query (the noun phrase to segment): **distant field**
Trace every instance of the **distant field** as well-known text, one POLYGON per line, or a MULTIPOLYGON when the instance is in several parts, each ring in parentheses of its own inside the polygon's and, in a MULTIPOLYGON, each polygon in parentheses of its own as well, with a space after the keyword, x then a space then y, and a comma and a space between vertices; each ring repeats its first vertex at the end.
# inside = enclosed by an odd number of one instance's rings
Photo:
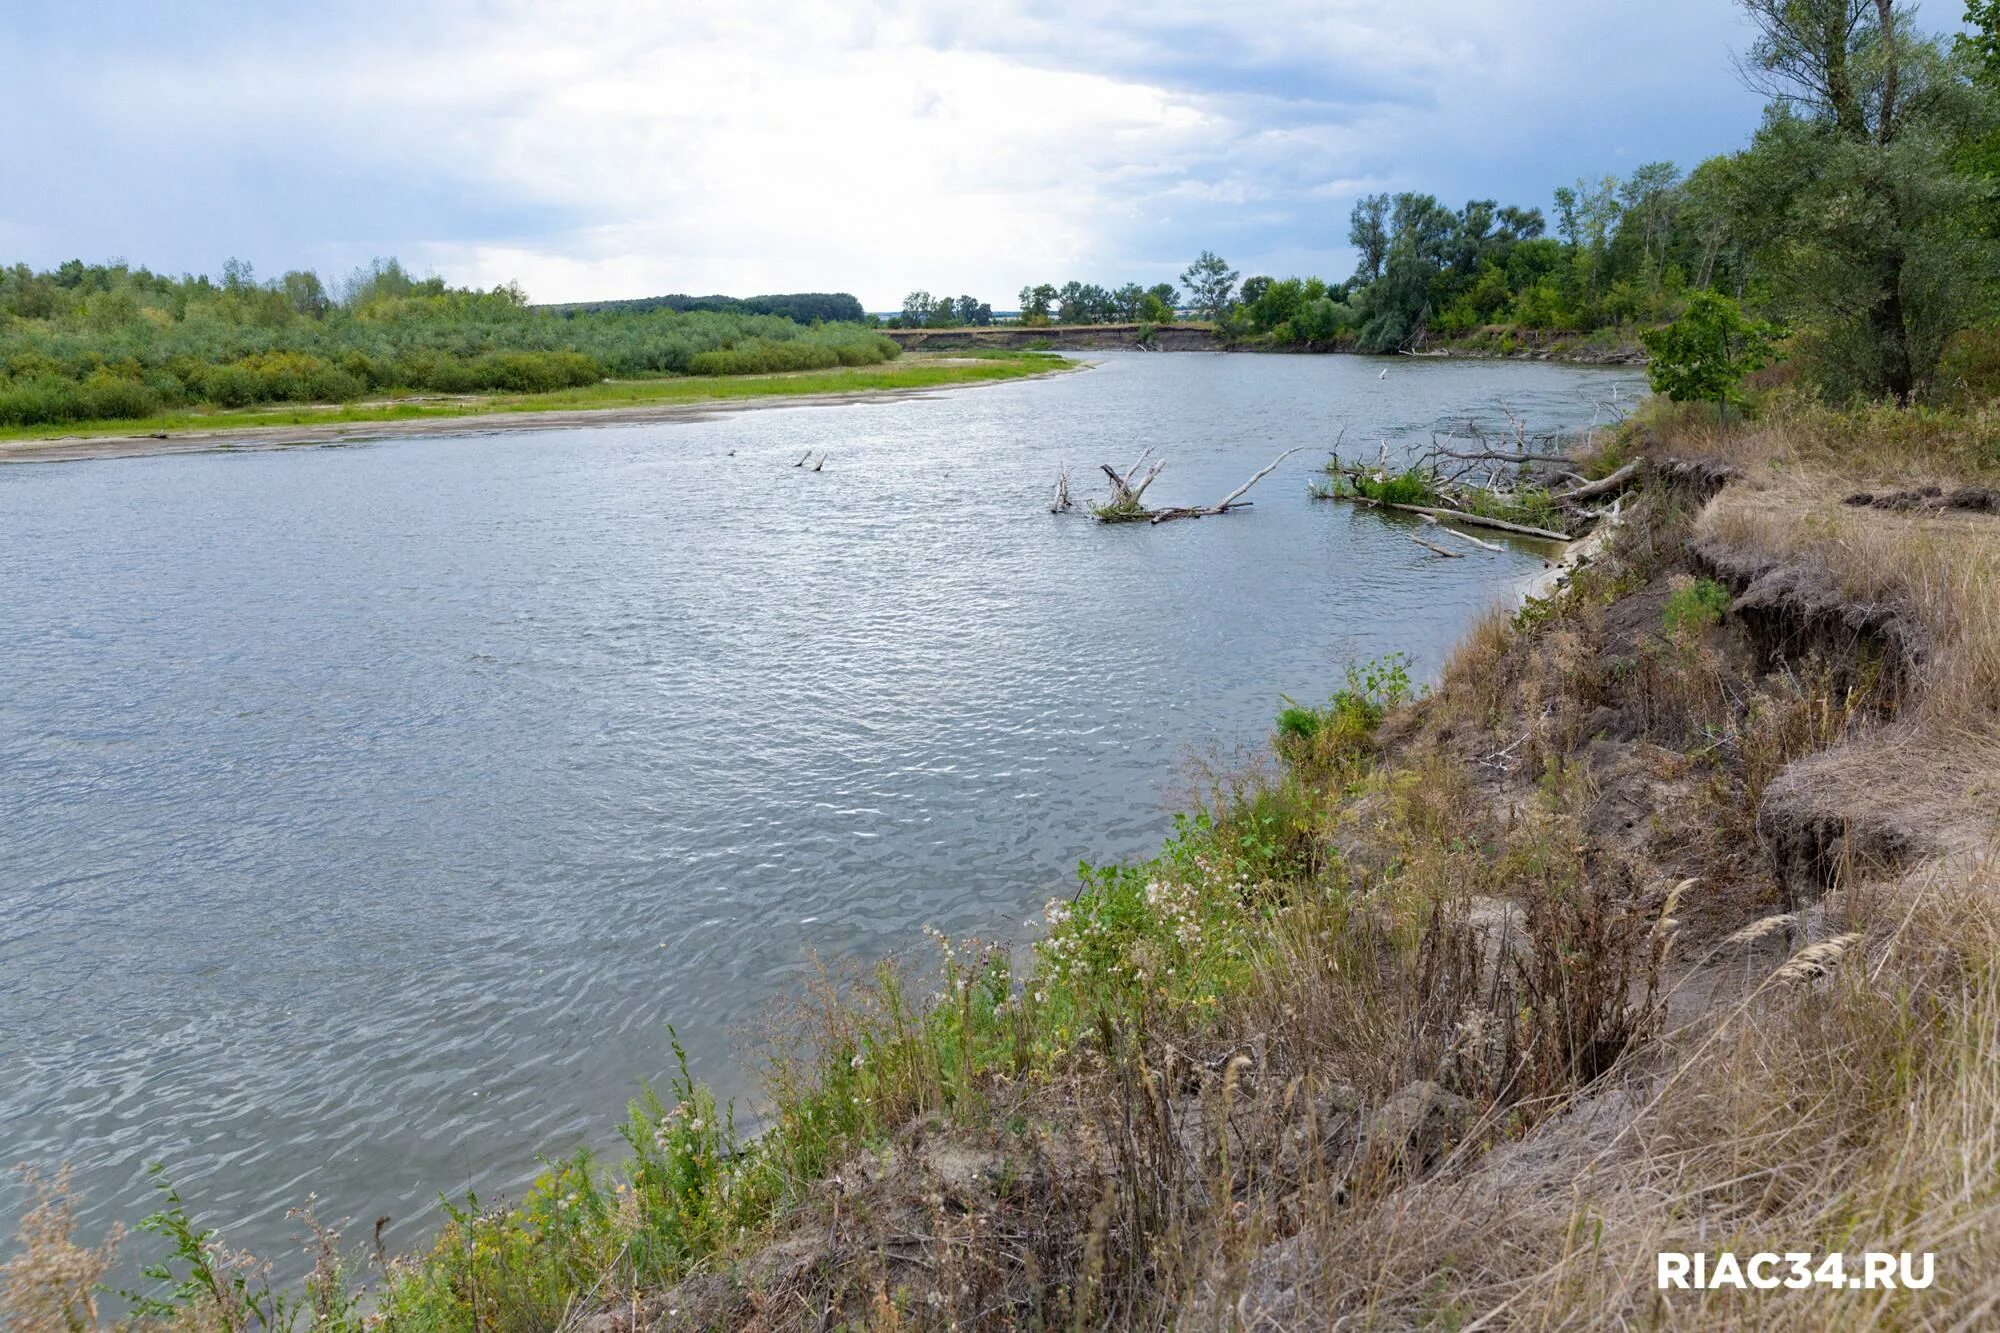
POLYGON ((889 363, 767 375, 693 376, 615 380, 551 392, 408 396, 341 404, 293 404, 235 409, 181 409, 148 417, 86 422, 58 428, 43 425, 0 428, 0 442, 152 435, 288 426, 402 421, 520 412, 634 408, 683 405, 762 398, 895 391, 1024 378, 1063 369, 1067 360, 1051 354, 982 352, 975 357, 911 354, 889 363))

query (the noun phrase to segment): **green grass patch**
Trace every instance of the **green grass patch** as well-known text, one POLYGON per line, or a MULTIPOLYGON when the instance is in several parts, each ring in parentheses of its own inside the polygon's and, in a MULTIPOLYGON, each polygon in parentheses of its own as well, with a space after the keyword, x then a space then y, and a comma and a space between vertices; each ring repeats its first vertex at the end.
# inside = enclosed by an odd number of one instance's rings
POLYGON ((88 422, 57 429, 46 426, 0 427, 0 442, 217 431, 265 427, 407 421, 501 413, 667 406, 811 395, 920 389, 1023 378, 1062 370, 1076 364, 1061 356, 987 350, 975 356, 911 354, 889 363, 765 375, 689 376, 604 381, 584 386, 537 393, 467 395, 449 398, 413 397, 340 405, 177 410, 148 416, 88 422))
POLYGON ((1663 625, 1667 633, 1677 638, 1692 635, 1721 624, 1733 600, 1729 590, 1716 581, 1706 578, 1697 578, 1675 589, 1666 602, 1662 613, 1663 625))

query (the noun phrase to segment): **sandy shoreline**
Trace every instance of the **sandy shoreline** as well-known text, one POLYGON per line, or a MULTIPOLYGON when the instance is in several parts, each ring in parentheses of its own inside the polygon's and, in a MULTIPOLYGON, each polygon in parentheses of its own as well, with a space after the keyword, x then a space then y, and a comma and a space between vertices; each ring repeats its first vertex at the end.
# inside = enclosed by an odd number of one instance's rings
POLYGON ((755 397, 669 404, 489 412, 458 416, 197 429, 164 435, 75 436, 0 442, 0 464, 74 461, 240 450, 262 450, 448 435, 466 435, 588 426, 703 421, 732 413, 781 407, 841 406, 895 399, 919 398, 1046 377, 1075 367, 1065 367, 1027 376, 905 388, 861 389, 815 394, 774 394, 755 397))

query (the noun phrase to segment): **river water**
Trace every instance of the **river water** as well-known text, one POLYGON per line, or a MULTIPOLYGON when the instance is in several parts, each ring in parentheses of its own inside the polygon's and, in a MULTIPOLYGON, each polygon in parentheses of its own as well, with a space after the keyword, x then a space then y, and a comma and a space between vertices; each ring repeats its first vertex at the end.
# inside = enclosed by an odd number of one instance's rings
MULTIPOLYGON (((441 1194, 516 1192, 543 1155, 607 1141, 626 1098, 670 1066, 668 1023, 724 1093, 755 1092, 733 1057, 758 1014, 797 983, 808 952, 864 960, 920 944, 919 926, 1008 937, 1088 859, 1147 852, 1167 830, 1177 764, 1191 753, 1260 743, 1282 696, 1324 697, 1350 661, 1406 650, 1425 676, 1469 618, 1543 565, 1533 544, 1445 561, 1412 544, 1404 518, 1308 500, 1306 484, 1342 429, 1350 456, 1514 411, 1536 429, 1574 428, 1641 387, 1635 373, 1547 366, 1306 357, 1109 354, 1073 375, 869 405, 755 411, 700 421, 0 468, 0 1163, 71 1161, 95 1227, 146 1209, 145 1164, 163 1160, 201 1217, 234 1245, 273 1249, 297 1230, 283 1214, 315 1190, 328 1217, 392 1217, 391 1245, 420 1241, 441 1194), (1060 467, 1085 495, 1150 445, 1169 462, 1149 501, 1213 502, 1289 445, 1305 446, 1233 515, 1149 528, 1046 512, 1060 467), (791 466, 808 449, 830 454, 821 471, 791 466)), ((0 1181, 0 1223, 10 1233, 23 1193, 0 1181)))

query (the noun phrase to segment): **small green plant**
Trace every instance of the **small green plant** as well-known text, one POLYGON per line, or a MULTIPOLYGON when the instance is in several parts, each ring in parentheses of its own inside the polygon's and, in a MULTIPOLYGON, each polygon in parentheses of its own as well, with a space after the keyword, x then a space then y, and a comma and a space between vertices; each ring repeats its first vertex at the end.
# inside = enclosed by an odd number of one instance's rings
POLYGON ((147 1169, 153 1189, 159 1194, 163 1206, 140 1221, 139 1230, 165 1239, 170 1247, 167 1258, 142 1266, 140 1274, 164 1286, 166 1294, 123 1291, 137 1317, 172 1321, 191 1313, 198 1326, 217 1326, 234 1330, 289 1330, 300 1313, 269 1287, 267 1272, 234 1260, 215 1243, 216 1231, 199 1229, 192 1220, 179 1193, 167 1177, 163 1163, 155 1163, 147 1169))
POLYGON ((728 1190, 721 1188, 728 1165, 740 1152, 732 1109, 719 1109, 711 1092, 694 1081, 689 1073, 686 1053, 676 1037, 670 1037, 677 1068, 670 1081, 674 1102, 670 1111, 649 1085, 631 1105, 628 1121, 619 1131, 634 1153, 628 1180, 637 1206, 638 1226, 628 1243, 635 1268, 642 1278, 663 1281, 689 1262, 708 1254, 727 1233, 734 1217, 728 1190))
POLYGON ((1667 633, 1676 638, 1686 637, 1721 624, 1732 602, 1729 590, 1712 579, 1698 578, 1678 588, 1670 595, 1663 609, 1663 623, 1667 633))
POLYGON ((1276 721, 1275 745, 1280 755, 1296 767, 1318 776, 1328 773, 1339 761, 1366 748, 1388 711, 1413 696, 1406 655, 1399 653, 1347 667, 1345 686, 1320 707, 1304 706, 1287 696, 1276 721))
POLYGON ((1329 481, 1312 485, 1309 490, 1315 499, 1360 499, 1390 504, 1432 505, 1436 499, 1430 477, 1416 468, 1394 475, 1373 475, 1363 472, 1349 472, 1339 469, 1336 463, 1328 462, 1329 481))
POLYGON ((1726 425, 1728 404, 1742 401, 1742 381, 1768 361, 1778 330, 1768 323, 1746 319, 1735 300, 1714 291, 1699 291, 1691 295, 1685 314, 1668 326, 1641 335, 1650 357, 1649 378, 1652 388, 1677 402, 1714 402, 1720 418, 1726 425))

